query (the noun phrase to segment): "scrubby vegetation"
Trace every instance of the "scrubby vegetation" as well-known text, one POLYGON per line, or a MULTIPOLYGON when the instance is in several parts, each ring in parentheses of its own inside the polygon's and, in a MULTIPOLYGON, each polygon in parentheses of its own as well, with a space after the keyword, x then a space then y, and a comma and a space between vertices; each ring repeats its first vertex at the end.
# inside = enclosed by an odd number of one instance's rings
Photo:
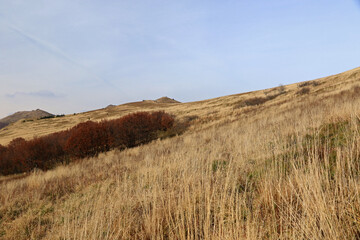
POLYGON ((279 88, 278 86, 278 93, 270 95, 268 95, 264 97, 255 97, 247 99, 236 104, 235 104, 234 108, 240 108, 248 106, 254 106, 261 105, 267 102, 276 98, 281 95, 285 94, 286 93, 285 88, 284 86, 280 86, 279 88))
POLYGON ((302 88, 308 86, 312 86, 310 85, 315 86, 319 86, 320 84, 318 81, 314 80, 312 81, 310 81, 302 82, 297 85, 299 87, 297 88, 302 88))
POLYGON ((297 92, 298 95, 302 95, 310 93, 310 88, 306 87, 304 87, 299 90, 297 92))
POLYGON ((65 115, 66 114, 61 114, 59 115, 51 115, 40 117, 40 119, 48 119, 55 118, 64 117, 65 115))
POLYGON ((96 122, 88 121, 77 125, 71 129, 32 139, 28 141, 22 138, 16 138, 6 147, 0 145, 0 175, 6 175, 27 172, 35 168, 46 170, 51 168, 60 163, 66 163, 77 159, 96 156, 100 153, 116 148, 122 149, 132 147, 149 142, 161 136, 164 136, 164 132, 171 129, 174 123, 174 118, 164 112, 155 112, 151 113, 145 112, 138 112, 115 120, 96 122))

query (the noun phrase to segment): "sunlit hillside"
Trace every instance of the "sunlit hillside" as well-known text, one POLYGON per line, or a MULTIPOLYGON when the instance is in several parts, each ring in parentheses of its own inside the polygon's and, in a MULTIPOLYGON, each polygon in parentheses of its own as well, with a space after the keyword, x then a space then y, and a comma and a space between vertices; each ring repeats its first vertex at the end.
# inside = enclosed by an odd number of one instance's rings
POLYGON ((273 111, 271 107, 279 107, 283 108, 290 104, 298 103, 304 99, 303 95, 314 100, 326 98, 341 91, 346 90, 357 84, 360 74, 360 68, 359 68, 340 74, 315 80, 313 83, 303 87, 311 90, 305 94, 299 94, 299 84, 295 84, 252 92, 232 95, 202 101, 185 103, 167 103, 145 100, 101 109, 83 113, 67 115, 65 117, 57 118, 28 121, 21 120, 3 129, 0 129, 0 144, 5 145, 18 136, 29 140, 35 136, 40 136, 67 129, 77 124, 88 120, 99 121, 106 119, 111 119, 120 117, 132 112, 141 111, 151 111, 164 110, 175 115, 180 120, 185 118, 198 119, 193 123, 200 129, 216 125, 222 122, 227 122, 236 120, 240 117, 249 117, 251 113, 259 110, 266 111, 273 111), (270 97, 271 100, 260 106, 248 106, 243 102, 256 97, 265 98, 270 97), (271 96, 276 96, 272 100, 271 96))
POLYGON ((132 112, 163 110, 175 116, 176 121, 186 121, 191 125, 184 134, 122 151, 114 150, 89 159, 61 166, 47 172, 35 171, 28 174, 0 177, 0 239, 360 239, 360 147, 360 68, 340 74, 315 80, 253 92, 226 96, 197 102, 183 103, 162 103, 151 101, 136 102, 58 118, 29 121, 19 121, 0 130, 0 143, 5 145, 17 137, 31 138, 66 129, 86 120, 114 119, 132 112))

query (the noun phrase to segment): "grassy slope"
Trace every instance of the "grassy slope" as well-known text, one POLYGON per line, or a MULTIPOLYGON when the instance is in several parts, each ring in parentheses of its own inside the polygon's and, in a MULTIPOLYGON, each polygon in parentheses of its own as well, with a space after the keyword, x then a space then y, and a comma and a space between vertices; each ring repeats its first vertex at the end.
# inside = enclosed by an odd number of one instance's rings
POLYGON ((35 133, 44 134, 71 126, 90 117, 92 119, 112 118, 129 112, 141 110, 163 109, 182 118, 194 115, 198 116, 189 132, 183 135, 121 152, 114 151, 67 166, 62 166, 47 172, 35 172, 23 178, 13 180, 7 178, 0 182, 0 239, 251 239, 351 239, 360 236, 359 157, 360 134, 358 128, 360 100, 358 86, 360 78, 360 68, 345 73, 318 80, 319 86, 310 85, 310 94, 297 95, 298 85, 286 86, 286 93, 261 105, 243 107, 243 102, 247 99, 278 93, 278 89, 273 89, 223 97, 199 102, 170 105, 135 103, 118 106, 109 112, 105 109, 59 119, 15 124, 2 132, 4 139, 21 135, 29 137, 35 133), (349 131, 344 136, 346 144, 333 149, 325 148, 317 141, 312 142, 314 149, 321 149, 324 156, 321 160, 316 151, 311 152, 301 151, 307 134, 313 135, 326 123, 345 120, 349 120, 349 131), (329 172, 330 155, 335 151, 338 160, 329 172), (289 133, 296 138, 289 145, 289 133), (25 128, 32 129, 27 134, 25 128))
MULTIPOLYGON (((17 112, 11 115, 4 118, 0 119, 0 123, 8 125, 8 124, 16 122, 20 120, 25 119, 29 120, 36 119, 44 117, 54 116, 51 114, 45 111, 38 109, 37 110, 27 111, 23 111, 17 112)), ((0 128, 2 128, 1 125, 0 128)))
MULTIPOLYGON (((0 144, 4 145, 8 144, 11 140, 17 137, 22 137, 29 140, 35 136, 39 136, 67 129, 81 122, 89 120, 97 120, 117 118, 132 112, 141 111, 148 111, 163 110, 176 115, 178 119, 196 115, 202 118, 197 121, 197 128, 202 128, 215 125, 222 122, 242 116, 248 111, 254 110, 250 107, 242 108, 235 108, 244 100, 255 97, 262 97, 277 94, 277 88, 273 88, 254 92, 232 95, 196 102, 174 104, 160 103, 149 101, 130 103, 121 105, 114 107, 101 109, 74 115, 67 115, 61 118, 45 119, 26 122, 19 121, 0 130, 0 144)), ((322 85, 316 86, 310 86, 311 90, 310 96, 321 98, 325 97, 329 94, 333 94, 339 91, 350 88, 356 81, 360 73, 360 68, 340 74, 316 80, 322 85)), ((284 101, 289 103, 302 99, 296 96, 296 92, 298 91, 297 84, 293 84, 286 86, 287 93, 266 103, 264 107, 270 108, 270 105, 284 105, 284 101)))

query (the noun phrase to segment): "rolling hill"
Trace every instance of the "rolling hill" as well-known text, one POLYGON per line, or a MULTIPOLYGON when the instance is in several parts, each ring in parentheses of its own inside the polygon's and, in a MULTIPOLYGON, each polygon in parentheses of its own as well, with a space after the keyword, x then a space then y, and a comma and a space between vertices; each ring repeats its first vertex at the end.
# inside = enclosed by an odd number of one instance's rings
POLYGON ((11 140, 17 137, 22 137, 29 140, 35 136, 41 136, 70 128, 81 122, 89 120, 100 121, 106 119, 114 119, 136 111, 154 111, 163 110, 175 115, 180 121, 189 118, 195 118, 192 129, 199 127, 204 128, 230 121, 245 112, 247 117, 256 108, 253 106, 241 106, 245 101, 255 98, 266 98, 277 97, 265 102, 259 108, 267 110, 277 106, 284 107, 292 104, 296 104, 305 97, 299 93, 299 84, 305 85, 301 88, 309 89, 309 92, 304 94, 308 98, 322 100, 352 87, 358 83, 357 81, 360 75, 360 67, 352 70, 339 74, 306 82, 284 86, 284 90, 280 87, 232 95, 206 100, 195 102, 181 103, 166 97, 155 100, 147 100, 119 105, 77 114, 67 115, 61 118, 45 119, 37 119, 32 122, 16 122, 12 124, 5 129, 0 129, 0 144, 4 145, 8 144, 11 140))
POLYGON ((30 111, 20 111, 13 114, 4 118, 0 119, 0 129, 12 123, 14 123, 20 120, 36 120, 45 117, 49 117, 54 116, 54 115, 42 110, 38 109, 30 111))
POLYGON ((85 159, 44 172, 38 170, 21 175, 0 177, 0 239, 357 239, 360 235, 360 150, 360 67, 337 75, 289 85, 195 102, 183 103, 148 101, 134 102, 64 117, 12 123, 5 129, 0 130, 0 143, 5 145, 15 137, 24 137, 28 139, 69 128, 81 122, 89 120, 98 121, 117 118, 133 112, 163 110, 175 116, 176 121, 189 121, 190 127, 184 134, 121 151, 117 149, 104 153, 94 158, 85 159))

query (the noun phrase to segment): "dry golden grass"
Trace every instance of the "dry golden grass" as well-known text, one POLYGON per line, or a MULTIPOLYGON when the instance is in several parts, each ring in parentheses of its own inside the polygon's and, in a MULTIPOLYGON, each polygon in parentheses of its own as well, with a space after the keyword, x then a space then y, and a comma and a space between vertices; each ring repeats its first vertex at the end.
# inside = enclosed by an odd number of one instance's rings
MULTIPOLYGON (((257 111, 258 109, 251 106, 245 107, 237 107, 245 101, 257 97, 265 97, 277 95, 279 93, 280 87, 275 88, 240 94, 231 95, 202 101, 185 103, 158 103, 154 101, 147 101, 130 103, 108 108, 101 109, 74 115, 67 115, 64 117, 58 118, 37 120, 28 122, 19 121, 0 130, 0 144, 5 145, 15 138, 22 137, 26 139, 30 139, 36 136, 40 136, 67 129, 72 127, 81 122, 89 120, 99 121, 105 119, 114 119, 136 111, 153 111, 164 110, 175 115, 178 119, 182 119, 192 116, 197 116, 200 118, 193 123, 196 129, 201 129, 216 125, 220 122, 228 121, 231 118, 245 117, 249 111, 257 111)), ((311 85, 311 91, 308 96, 299 97, 297 93, 299 89, 297 84, 285 86, 285 93, 266 103, 259 108, 266 108, 271 109, 269 105, 278 105, 284 107, 288 104, 293 104, 294 101, 302 101, 303 98, 313 97, 319 99, 324 98, 337 92, 351 88, 356 83, 360 75, 360 67, 341 74, 315 80, 318 85, 311 85)))
MULTIPOLYGON (((287 92, 260 105, 242 106, 242 102, 248 99, 279 93, 277 88, 239 95, 234 95, 200 102, 170 105, 149 105, 146 109, 164 109, 182 118, 195 115, 199 116, 186 134, 169 139, 158 140, 146 145, 120 152, 115 150, 91 159, 87 159, 46 172, 37 171, 17 179, 5 178, 0 183, 0 239, 360 239, 360 162, 360 133, 359 129, 360 101, 358 96, 359 68, 340 75, 317 80, 320 85, 308 86, 311 90, 308 94, 300 95, 296 93, 299 89, 297 84, 286 86, 287 92), (349 120, 349 129, 343 133, 346 144, 332 149, 330 145, 324 148, 317 137, 312 144, 314 151, 303 151, 306 134, 315 135, 325 123, 349 120), (331 154, 335 150, 337 159, 336 164, 330 169, 331 154), (322 149, 323 158, 318 155, 316 149, 322 149)), ((140 102, 117 107, 109 117, 114 117, 130 111, 143 110, 140 102)), ((95 119, 102 119, 105 109, 76 116, 69 116, 63 120, 78 122, 90 116, 95 119)), ((53 122, 33 122, 37 125, 34 129, 44 129, 53 122)))

